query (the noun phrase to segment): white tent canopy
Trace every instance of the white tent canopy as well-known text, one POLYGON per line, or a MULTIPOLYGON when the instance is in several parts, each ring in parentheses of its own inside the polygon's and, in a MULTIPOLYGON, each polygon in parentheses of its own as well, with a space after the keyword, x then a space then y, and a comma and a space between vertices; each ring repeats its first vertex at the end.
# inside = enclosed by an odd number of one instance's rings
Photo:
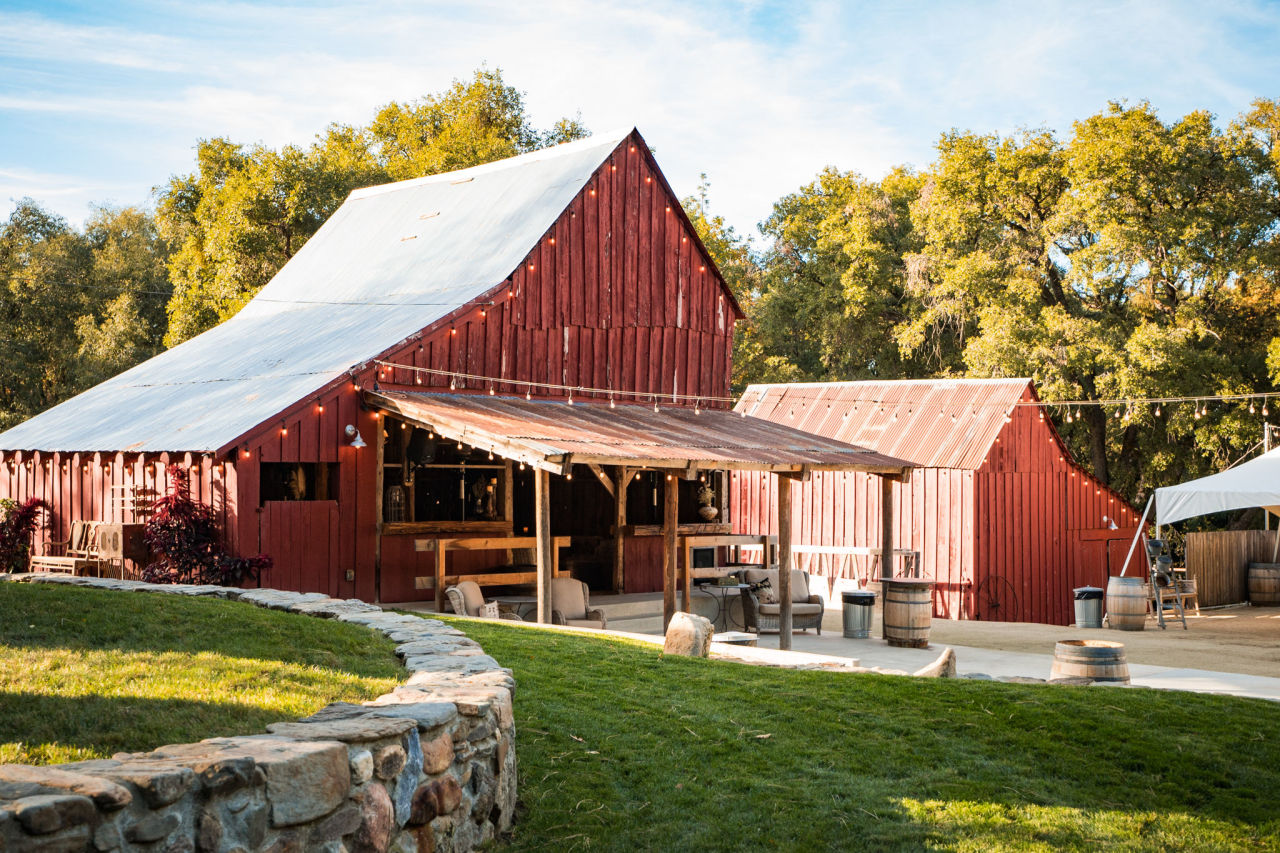
POLYGON ((1222 472, 1184 483, 1155 490, 1156 527, 1197 516, 1230 510, 1263 507, 1274 514, 1280 515, 1280 447, 1248 462, 1222 472))

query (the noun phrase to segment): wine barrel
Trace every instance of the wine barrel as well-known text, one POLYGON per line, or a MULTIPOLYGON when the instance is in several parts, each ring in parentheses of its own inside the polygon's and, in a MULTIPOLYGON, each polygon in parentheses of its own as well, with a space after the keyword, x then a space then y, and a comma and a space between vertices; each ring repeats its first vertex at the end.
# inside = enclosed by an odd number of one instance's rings
POLYGON ((882 578, 883 590, 883 636, 890 646, 914 648, 924 648, 928 646, 932 609, 932 580, 911 578, 882 578))
POLYGON ((1148 585, 1142 578, 1113 576, 1109 579, 1106 596, 1108 625, 1113 629, 1134 631, 1143 630, 1145 626, 1148 598, 1148 585))
POLYGON ((1255 606, 1280 606, 1280 564, 1274 563, 1250 563, 1248 571, 1248 587, 1250 603, 1255 606))
POLYGON ((1087 678, 1093 681, 1131 683, 1123 643, 1098 640, 1067 640, 1057 642, 1049 681, 1070 678, 1087 678))

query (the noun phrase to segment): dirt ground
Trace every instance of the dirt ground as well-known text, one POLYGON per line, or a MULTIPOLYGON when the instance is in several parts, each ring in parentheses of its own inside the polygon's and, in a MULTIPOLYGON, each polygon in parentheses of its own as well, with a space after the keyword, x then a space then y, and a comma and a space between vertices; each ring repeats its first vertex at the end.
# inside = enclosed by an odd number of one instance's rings
POLYGON ((1165 631, 1159 628, 1154 618, 1149 618, 1143 631, 1122 631, 1105 628, 1092 630, 1028 623, 1010 623, 933 619, 930 634, 931 644, 957 645, 1032 653, 1052 653, 1052 643, 1066 639, 1106 639, 1124 642, 1128 662, 1182 668, 1188 668, 1275 677, 1280 677, 1280 609, 1243 606, 1202 611, 1202 616, 1188 615, 1186 631, 1180 621, 1170 621, 1165 631))

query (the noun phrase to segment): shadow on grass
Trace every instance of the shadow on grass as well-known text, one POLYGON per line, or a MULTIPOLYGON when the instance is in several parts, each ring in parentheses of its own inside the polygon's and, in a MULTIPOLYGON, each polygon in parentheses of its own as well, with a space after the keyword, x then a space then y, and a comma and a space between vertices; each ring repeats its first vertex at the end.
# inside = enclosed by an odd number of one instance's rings
POLYGON ((1039 686, 778 670, 724 662, 661 657, 655 650, 603 640, 459 620, 459 625, 517 677, 516 712, 524 812, 513 841, 514 849, 892 849, 1091 848, 1095 843, 1141 849, 1255 846, 1276 841, 1280 808, 1280 708, 1262 701, 1159 691, 1039 686))
POLYGON ((389 677, 400 672, 389 640, 362 626, 263 609, 246 604, 207 597, 194 598, 47 585, 0 583, 0 646, 34 649, 101 650, 196 653, 208 652, 236 657, 343 669, 358 675, 389 677))
POLYGON ((20 692, 0 692, 0 762, 55 763, 110 756, 117 752, 147 751, 166 744, 196 741, 210 737, 263 733, 265 725, 285 718, 279 711, 241 703, 85 695, 66 697, 20 692))

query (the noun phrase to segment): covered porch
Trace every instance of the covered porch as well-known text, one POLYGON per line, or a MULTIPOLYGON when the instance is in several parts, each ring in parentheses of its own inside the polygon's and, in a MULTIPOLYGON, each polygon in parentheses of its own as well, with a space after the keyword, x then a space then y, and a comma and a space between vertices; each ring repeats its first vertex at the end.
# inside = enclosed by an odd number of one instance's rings
MULTIPOLYGON (((730 470, 762 471, 779 478, 777 538, 781 647, 789 648, 792 630, 791 595, 791 484, 808 479, 813 471, 856 471, 879 475, 886 493, 894 480, 907 480, 912 466, 908 462, 735 412, 697 407, 627 404, 605 401, 571 402, 567 399, 525 399, 483 394, 439 394, 376 390, 363 392, 366 405, 378 413, 466 449, 471 448, 530 471, 532 479, 532 532, 536 620, 551 622, 550 584, 557 564, 551 497, 554 478, 572 479, 576 471, 596 479, 610 499, 612 514, 612 566, 615 588, 620 588, 626 565, 626 538, 637 531, 628 522, 627 486, 642 473, 654 481, 653 502, 661 492, 661 521, 654 531, 661 536, 663 625, 679 610, 689 610, 693 571, 690 558, 681 562, 681 483, 694 483, 730 470)), ((883 565, 891 565, 893 538, 892 501, 882 501, 883 565)), ((436 607, 443 609, 444 585, 434 582, 436 607)), ((507 536, 523 532, 508 525, 507 536)), ((508 487, 506 502, 515 503, 508 487)))

